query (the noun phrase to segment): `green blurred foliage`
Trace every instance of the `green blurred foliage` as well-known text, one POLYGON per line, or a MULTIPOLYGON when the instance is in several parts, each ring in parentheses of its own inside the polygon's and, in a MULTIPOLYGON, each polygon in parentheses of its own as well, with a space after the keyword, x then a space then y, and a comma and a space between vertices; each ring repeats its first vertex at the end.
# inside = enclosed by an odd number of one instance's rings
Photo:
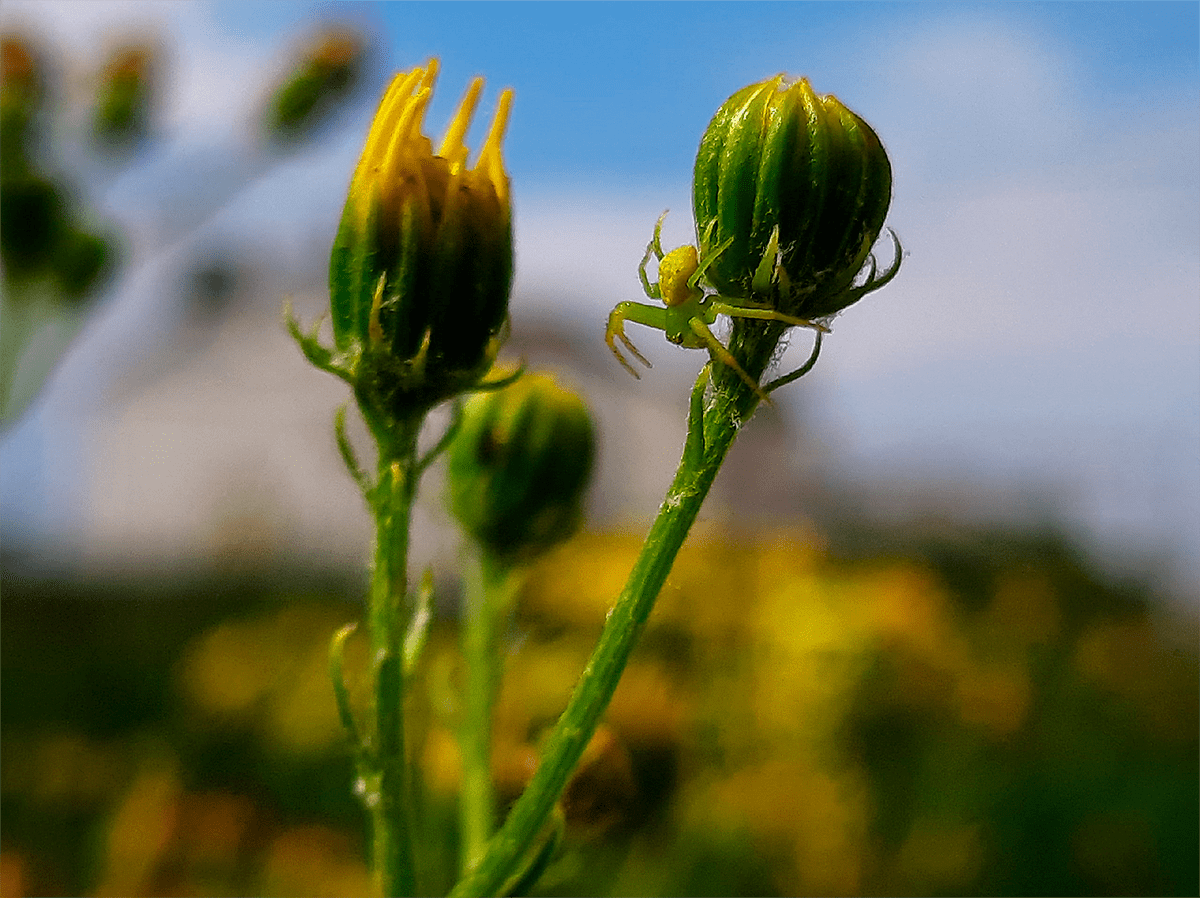
POLYGON ((61 175, 51 171, 47 162, 47 115, 55 110, 47 107, 47 67, 30 45, 15 35, 4 35, 0 42, 0 131, 3 135, 0 158, 0 255, 3 261, 4 296, 6 300, 21 301, 32 281, 45 280, 52 284, 62 301, 78 301, 96 287, 109 269, 114 251, 112 239, 94 233, 80 222, 87 215, 71 197, 71 190, 61 175))
POLYGON ((67 178, 56 167, 50 141, 55 119, 63 112, 56 103, 49 63, 28 41, 13 33, 0 36, 0 282, 0 317, 4 326, 0 342, 0 424, 16 418, 36 394, 53 365, 82 322, 87 301, 115 272, 118 253, 117 239, 108 226, 94 221, 95 215, 67 178))
MULTIPOLYGON (((799 528, 730 536, 702 528, 687 543, 607 716, 564 799, 567 840, 538 887, 540 894, 1197 894, 1200 857, 1197 622, 1161 613, 1144 588, 1104 577, 1054 534, 991 533, 850 554, 799 528)), ((350 794, 351 769, 324 669, 328 638, 361 609, 347 598, 361 587, 294 571, 192 583, 92 584, 4 579, 2 646, 3 894, 370 895, 361 816, 350 794)), ((561 710, 641 541, 635 535, 579 535, 535 566, 520 599, 495 726, 494 774, 503 802, 513 799, 534 769, 539 740, 561 710)), ((419 848, 428 886, 442 889, 453 879, 461 671, 453 616, 437 620, 409 708, 426 831, 419 848)), ((365 646, 355 637, 346 658, 353 700, 366 701, 365 646)))
MULTIPOLYGON (((123 234, 98 211, 103 201, 100 170, 91 165, 64 170, 77 141, 60 71, 62 52, 47 52, 16 32, 0 35, 0 339, 0 426, 14 422, 26 410, 92 311, 93 301, 131 259, 123 255, 123 234)), ((350 103, 367 67, 366 40, 349 28, 331 25, 311 33, 282 83, 268 86, 259 105, 266 110, 257 122, 263 142, 290 152, 315 137, 322 125, 350 103)), ((139 161, 137 152, 153 138, 165 143, 173 138, 156 121, 165 66, 161 47, 153 42, 127 40, 113 49, 90 80, 89 121, 83 135, 87 157, 102 158, 109 174, 139 161)), ((233 185, 230 200, 271 164, 287 156, 277 151, 272 160, 264 156, 233 185)), ((195 182, 197 209, 213 200, 203 197, 212 185, 195 182)), ((184 235, 167 231, 164 244, 178 244, 184 235)), ((212 217, 210 212, 188 227, 194 230, 212 217)), ((188 173, 178 174, 181 183, 188 183, 188 173)), ((213 211, 225 205, 219 197, 213 211)))

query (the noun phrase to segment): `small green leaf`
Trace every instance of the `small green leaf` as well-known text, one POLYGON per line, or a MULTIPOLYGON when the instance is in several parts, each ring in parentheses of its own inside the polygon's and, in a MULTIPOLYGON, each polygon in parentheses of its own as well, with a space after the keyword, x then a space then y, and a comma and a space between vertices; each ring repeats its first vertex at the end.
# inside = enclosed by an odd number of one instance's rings
POLYGON ((336 704, 342 724, 352 745, 357 753, 363 748, 353 713, 344 679, 344 656, 345 642, 357 627, 357 623, 350 623, 341 628, 331 639, 329 658, 329 671, 334 690, 336 704))

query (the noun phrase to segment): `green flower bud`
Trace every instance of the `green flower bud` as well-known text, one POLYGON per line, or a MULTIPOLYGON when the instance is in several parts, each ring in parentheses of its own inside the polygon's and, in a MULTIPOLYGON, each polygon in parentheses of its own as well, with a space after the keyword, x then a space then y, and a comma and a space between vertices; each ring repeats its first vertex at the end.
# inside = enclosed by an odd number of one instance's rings
POLYGON ((513 268, 509 184, 500 149, 513 93, 503 92, 488 136, 473 168, 467 166, 468 149, 463 142, 482 88, 482 78, 472 82, 436 155, 421 128, 437 71, 436 59, 424 67, 396 76, 384 95, 353 178, 331 256, 330 283, 333 332, 338 353, 350 361, 360 402, 391 414, 408 414, 473 387, 491 365, 504 335, 513 268))
POLYGON ((833 315, 891 278, 899 264, 899 252, 891 270, 876 278, 871 250, 880 233, 891 198, 891 166, 876 132, 832 95, 816 95, 807 80, 788 81, 783 74, 738 91, 719 108, 702 138, 695 163, 693 191, 694 209, 701 258, 714 257, 704 276, 721 295, 767 303, 783 313, 803 319, 818 319, 833 315), (869 270, 865 281, 855 286, 865 266, 869 270))
POLYGON ((449 450, 448 505, 466 532, 494 557, 509 562, 528 559, 570 536, 581 522, 583 494, 592 469, 595 450, 594 427, 584 400, 560 386, 548 375, 528 374, 501 390, 474 394, 464 405, 461 428, 449 450))

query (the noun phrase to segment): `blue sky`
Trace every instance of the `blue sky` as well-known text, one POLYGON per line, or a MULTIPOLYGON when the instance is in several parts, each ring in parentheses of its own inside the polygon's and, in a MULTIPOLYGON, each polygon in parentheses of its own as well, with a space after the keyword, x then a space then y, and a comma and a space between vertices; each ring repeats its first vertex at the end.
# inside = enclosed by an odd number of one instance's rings
MULTIPOLYGON (((364 7, 351 14, 385 33, 391 68, 405 68, 435 53, 443 58, 443 90, 431 110, 430 121, 443 119, 457 98, 452 87, 481 71, 496 85, 515 85, 520 97, 507 146, 514 179, 532 186, 587 177, 659 182, 689 168, 698 130, 734 86, 752 82, 780 70, 805 75, 855 108, 871 109, 873 121, 888 121, 887 110, 905 111, 920 104, 912 68, 904 69, 906 50, 917 50, 929 34, 960 29, 964 40, 1020 40, 1033 53, 1044 53, 1080 102, 1127 106, 1163 90, 1176 93, 1197 83, 1197 5, 1192 3, 898 3, 565 3, 398 3, 364 7)), ((268 46, 309 19, 313 8, 344 17, 345 8, 291 4, 235 4, 215 6, 214 21, 230 34, 268 46)), ((956 80, 953 70, 928 73, 956 80)), ((1052 105, 1070 98, 1044 97, 1052 105)))
MULTIPOLYGON (((31 27, 84 66, 98 61, 97 28, 150 31, 165 36, 177 75, 167 94, 166 126, 177 148, 156 171, 163 172, 249 113, 257 99, 245 85, 258 84, 301 32, 322 19, 355 22, 378 38, 377 82, 342 127, 262 187, 261 203, 240 210, 245 227, 319 230, 335 218, 377 92, 388 73, 440 55, 443 71, 427 122, 436 135, 473 74, 488 77, 482 120, 504 85, 517 90, 506 151, 513 183, 519 249, 515 313, 553 314, 597 331, 614 302, 639 297, 635 269, 656 216, 668 206, 667 244, 688 242, 690 170, 697 140, 713 111, 734 89, 781 71, 808 76, 818 91, 835 93, 876 127, 893 157, 895 192, 890 219, 910 253, 898 281, 841 317, 801 401, 855 476, 931 477, 1012 486, 1048 483, 1059 498, 1061 516, 1103 541, 1200 557, 1200 5, 1195 3, 405 4, 10 2, 0 12, 4 25, 31 27)), ((699 367, 699 359, 648 333, 638 341, 660 369, 699 367)), ((151 193, 170 192, 172 178, 156 175, 111 200, 135 208, 151 193)), ((7 509, 30 506, 34 501, 7 475, 3 495, 7 509)), ((629 389, 655 391, 667 382, 650 375, 629 389)))

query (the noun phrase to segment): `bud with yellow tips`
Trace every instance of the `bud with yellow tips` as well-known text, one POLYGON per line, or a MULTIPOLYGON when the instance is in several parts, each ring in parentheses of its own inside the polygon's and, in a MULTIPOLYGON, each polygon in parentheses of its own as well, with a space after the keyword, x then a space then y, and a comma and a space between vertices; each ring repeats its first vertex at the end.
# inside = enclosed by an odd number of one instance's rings
POLYGON ((512 224, 508 178, 501 153, 512 96, 511 89, 502 92, 488 136, 472 164, 464 139, 484 85, 480 77, 471 83, 437 152, 422 128, 439 66, 433 61, 395 77, 384 94, 353 177, 331 253, 330 296, 335 347, 333 353, 318 346, 315 335, 301 335, 294 320, 289 325, 311 361, 350 382, 365 416, 378 422, 413 417, 441 401, 473 388, 490 367, 505 336, 513 269, 512 224))

